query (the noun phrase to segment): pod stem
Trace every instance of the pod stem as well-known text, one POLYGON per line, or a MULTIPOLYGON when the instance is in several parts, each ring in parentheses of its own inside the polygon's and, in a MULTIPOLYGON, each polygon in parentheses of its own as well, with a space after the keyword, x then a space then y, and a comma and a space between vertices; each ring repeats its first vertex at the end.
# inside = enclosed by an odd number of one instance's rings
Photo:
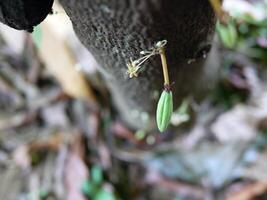
POLYGON ((215 12, 218 16, 219 17, 221 17, 223 14, 223 10, 222 12, 220 0, 209 0, 210 3, 215 12))
POLYGON ((226 20, 227 22, 227 17, 223 10, 222 11, 221 5, 222 7, 221 3, 222 4, 220 0, 209 0, 210 3, 214 11, 221 22, 225 23, 226 20))
POLYGON ((168 70, 167 60, 166 57, 165 50, 163 47, 160 51, 161 60, 162 64, 164 79, 164 85, 165 85, 169 86, 170 84, 168 70))

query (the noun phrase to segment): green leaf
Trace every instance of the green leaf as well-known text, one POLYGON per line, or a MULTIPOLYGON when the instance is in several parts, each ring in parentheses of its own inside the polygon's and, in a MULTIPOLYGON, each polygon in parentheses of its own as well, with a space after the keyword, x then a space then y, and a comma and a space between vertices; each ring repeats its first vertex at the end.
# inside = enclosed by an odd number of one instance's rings
POLYGON ((94 165, 91 170, 92 182, 95 184, 100 185, 103 181, 103 175, 102 170, 99 166, 95 165, 94 165))
POLYGON ((146 134, 147 133, 143 130, 138 130, 137 132, 136 130, 135 137, 135 138, 139 140, 143 140, 145 138, 146 134))
POLYGON ((49 194, 49 191, 46 190, 41 188, 39 191, 39 196, 41 200, 42 198, 42 200, 47 198, 49 194))
POLYGON ((167 128, 169 124, 173 111, 173 100, 172 93, 173 92, 164 90, 162 93, 158 103, 157 108, 156 118, 158 129, 161 131, 159 132, 164 132, 167 128))
POLYGON ((216 28, 219 35, 220 39, 222 43, 226 48, 230 48, 231 49, 235 47, 238 38, 238 34, 235 25, 233 21, 232 21, 225 25, 224 25, 219 22, 218 21, 217 26, 216 28))
POLYGON ((239 18, 243 19, 242 20, 249 24, 251 24, 256 26, 267 27, 267 23, 265 19, 261 20, 258 20, 251 15, 249 14, 245 14, 239 18))
POLYGON ((108 191, 104 189, 100 189, 97 193, 93 199, 94 200, 115 200, 117 199, 113 193, 108 191))
POLYGON ((98 186, 97 186, 92 182, 91 182, 88 180, 86 180, 82 185, 82 191, 86 196, 90 197, 94 196, 97 192, 98 190, 98 186))

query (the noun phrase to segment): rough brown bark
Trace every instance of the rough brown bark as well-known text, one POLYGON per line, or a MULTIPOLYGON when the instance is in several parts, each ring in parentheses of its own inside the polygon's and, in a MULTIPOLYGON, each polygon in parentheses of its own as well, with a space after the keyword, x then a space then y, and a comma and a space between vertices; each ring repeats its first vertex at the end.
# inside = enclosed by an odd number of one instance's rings
POLYGON ((154 119, 156 103, 158 98, 155 94, 159 94, 163 87, 163 81, 161 65, 158 57, 153 58, 144 65, 144 70, 137 79, 129 79, 125 76, 126 70, 126 64, 130 58, 137 58, 141 50, 149 49, 153 44, 158 41, 164 39, 168 40, 167 49, 167 57, 170 70, 170 77, 173 82, 174 101, 176 106, 189 94, 200 93, 204 91, 199 88, 206 88, 212 85, 210 77, 205 76, 213 73, 216 67, 204 65, 206 61, 203 57, 203 51, 207 50, 212 41, 212 36, 214 31, 215 17, 213 12, 207 0, 92 0, 88 1, 82 0, 61 0, 62 4, 73 23, 76 33, 82 42, 91 52, 100 64, 102 73, 111 92, 114 101, 124 121, 134 128, 148 128, 155 127, 154 119), (198 60, 191 64, 186 63, 193 58, 198 60), (148 115, 150 120, 146 120, 148 115))

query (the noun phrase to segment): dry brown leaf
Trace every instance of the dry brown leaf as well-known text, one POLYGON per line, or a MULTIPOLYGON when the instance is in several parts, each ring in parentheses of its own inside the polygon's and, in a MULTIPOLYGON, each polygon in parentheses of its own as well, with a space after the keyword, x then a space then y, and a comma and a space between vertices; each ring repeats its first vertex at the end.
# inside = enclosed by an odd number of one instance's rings
POLYGON ((83 148, 84 146, 83 144, 81 135, 77 134, 76 134, 73 142, 71 146, 66 164, 65 173, 65 182, 67 194, 65 199, 68 200, 86 200, 86 199, 82 193, 81 188, 83 183, 87 180, 89 175, 87 167, 84 161, 84 159, 85 153, 83 148))
POLYGON ((95 97, 92 90, 86 81, 84 77, 79 71, 75 69, 76 62, 73 55, 68 48, 64 40, 54 31, 55 27, 48 22, 44 22, 41 27, 42 33, 42 38, 40 51, 40 55, 42 59, 49 71, 59 82, 66 93, 71 96, 75 98, 79 98, 92 101, 90 102, 96 102, 95 97))
POLYGON ((257 122, 255 120, 251 115, 252 113, 252 109, 249 109, 247 106, 243 105, 238 105, 233 109, 221 115, 211 127, 212 131, 221 142, 227 142, 233 140, 240 140, 238 139, 246 140, 250 140, 255 137, 256 133, 257 133, 256 126, 257 122))
POLYGON ((30 154, 33 152, 36 152, 45 150, 49 150, 56 151, 58 150, 60 146, 65 140, 66 135, 62 134, 56 134, 45 140, 35 140, 29 143, 19 147, 13 152, 13 158, 17 164, 18 165, 23 168, 31 167, 30 166, 31 162, 31 158, 30 154))
POLYGON ((30 112, 26 112, 16 113, 15 115, 2 119, 0 119, 0 131, 3 131, 9 129, 16 128, 22 126, 26 124, 28 124, 34 121, 36 116, 36 112, 34 111, 35 112, 28 111, 30 112))
POLYGON ((29 150, 27 145, 24 145, 16 149, 13 153, 13 158, 16 164, 22 168, 22 169, 26 169, 30 167, 31 163, 31 159, 29 154, 29 150))
POLYGON ((249 105, 237 105, 231 110, 219 116, 217 120, 212 124, 211 129, 212 131, 221 142, 226 142, 234 140, 244 140, 248 141, 252 139, 256 136, 259 123, 263 120, 267 118, 267 93, 265 92, 253 100, 253 102, 249 105))
POLYGON ((194 199, 204 199, 205 194, 205 190, 202 188, 198 186, 193 185, 186 183, 181 182, 168 179, 163 177, 158 171, 149 169, 148 172, 146 179, 146 181, 147 183, 155 186, 160 186, 158 187, 163 188, 169 191, 175 192, 175 193, 187 198, 185 199, 190 199, 187 197, 194 197, 194 199))
POLYGON ((51 150, 55 151, 59 149, 60 145, 64 142, 66 135, 64 134, 57 134, 52 136, 46 140, 42 141, 43 140, 37 140, 30 143, 28 145, 29 152, 33 152, 41 150, 51 150))
POLYGON ((228 200, 252 200, 261 195, 267 192, 267 183, 266 181, 264 182, 258 182, 248 186, 245 186, 240 192, 230 195, 225 199, 228 200))

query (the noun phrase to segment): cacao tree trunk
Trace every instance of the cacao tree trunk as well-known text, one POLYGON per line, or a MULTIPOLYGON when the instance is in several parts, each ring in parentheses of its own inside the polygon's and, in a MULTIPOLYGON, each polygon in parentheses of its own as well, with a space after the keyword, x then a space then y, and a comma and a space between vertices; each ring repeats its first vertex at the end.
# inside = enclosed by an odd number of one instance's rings
POLYGON ((115 104, 119 111, 123 120, 129 125, 134 128, 141 128, 150 129, 155 127, 155 116, 156 104, 163 87, 163 78, 161 64, 159 57, 154 57, 142 66, 144 70, 140 73, 138 78, 129 79, 126 75, 127 68, 126 63, 132 58, 136 58, 140 57, 140 51, 145 50, 152 46, 156 42, 165 39, 169 42, 166 47, 167 58, 169 67, 170 78, 173 83, 174 103, 176 108, 184 98, 191 94, 198 96, 206 89, 212 86, 213 79, 216 75, 217 63, 207 63, 207 59, 204 54, 208 53, 212 42, 216 18, 208 0, 89 0, 60 0, 63 6, 72 21, 76 33, 82 42, 95 57, 102 69, 100 69, 109 88, 115 104), (191 59, 196 60, 189 65, 191 59))
MULTIPOLYGON (((215 49, 213 47, 209 56, 205 56, 210 50, 213 38, 214 28, 216 20, 214 12, 209 4, 208 0, 60 0, 71 20, 75 31, 81 41, 94 56, 99 63, 101 72, 111 93, 112 98, 122 119, 132 128, 141 128, 149 130, 155 128, 155 120, 156 104, 163 87, 163 78, 161 64, 159 56, 155 56, 143 65, 143 69, 138 78, 129 79, 126 74, 127 68, 126 64, 131 58, 135 59, 140 56, 140 51, 145 50, 154 45, 155 42, 165 39, 168 41, 166 48, 167 57, 171 82, 173 82, 172 88, 174 96, 174 109, 178 106, 184 98, 190 95, 197 97, 202 96, 205 90, 211 88, 216 77, 216 73, 218 64, 216 59, 210 59, 211 54, 215 55, 215 49)), ((33 0, 4 0, 4 2, 9 2, 9 7, 0 3, 0 8, 5 11, 0 16, 0 20, 15 28, 22 29, 27 29, 41 20, 37 12, 32 13, 30 23, 23 24, 17 17, 24 16, 26 11, 30 10, 31 4, 39 9, 36 5, 33 0), (22 6, 14 17, 10 9, 16 5, 10 2, 20 2, 22 6)), ((50 6, 44 6, 41 14, 48 13, 50 6)), ((51 0, 46 0, 49 5, 51 4, 51 0)))

